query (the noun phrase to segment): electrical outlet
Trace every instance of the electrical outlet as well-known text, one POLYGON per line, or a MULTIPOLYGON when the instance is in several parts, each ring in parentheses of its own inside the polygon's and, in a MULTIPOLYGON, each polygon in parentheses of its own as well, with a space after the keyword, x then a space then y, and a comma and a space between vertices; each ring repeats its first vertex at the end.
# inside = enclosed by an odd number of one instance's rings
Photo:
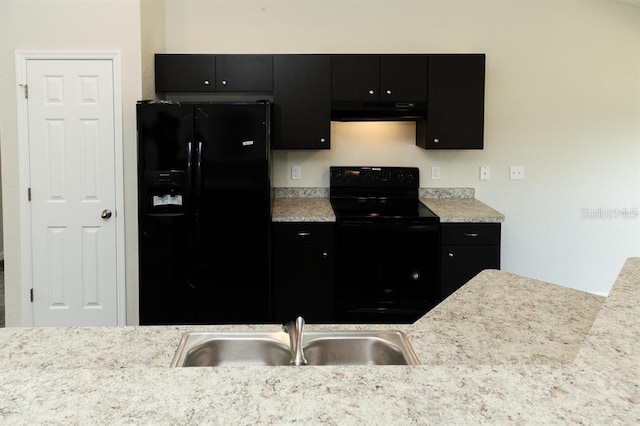
POLYGON ((522 166, 510 166, 509 170, 510 172, 510 180, 524 180, 524 167, 522 166))
POLYGON ((301 179, 301 167, 299 166, 293 166, 291 170, 291 177, 293 180, 297 180, 301 179))
POLYGON ((481 181, 486 181, 490 180, 490 170, 489 166, 480 166, 480 173, 479 177, 481 181))
POLYGON ((435 180, 440 179, 440 167, 436 166, 433 166, 431 169, 431 178, 435 180))

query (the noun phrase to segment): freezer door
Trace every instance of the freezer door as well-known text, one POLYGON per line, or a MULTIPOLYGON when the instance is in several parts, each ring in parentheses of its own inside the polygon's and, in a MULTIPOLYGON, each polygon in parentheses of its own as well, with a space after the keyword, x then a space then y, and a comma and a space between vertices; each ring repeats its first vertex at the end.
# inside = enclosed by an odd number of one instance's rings
POLYGON ((205 323, 247 323, 268 321, 270 311, 269 265, 270 197, 269 153, 270 123, 269 117, 270 105, 266 103, 236 103, 232 104, 202 104, 195 107, 196 126, 194 140, 196 144, 195 199, 196 208, 194 216, 196 225, 198 316, 205 323))
POLYGON ((186 142, 192 138, 193 116, 193 108, 189 106, 184 106, 178 103, 137 103, 138 152, 141 169, 146 171, 175 170, 185 169, 186 161, 186 142))
POLYGON ((191 220, 189 214, 189 148, 193 133, 193 108, 174 104, 150 103, 137 103, 138 154, 139 240, 139 303, 140 325, 178 324, 194 323, 196 319, 194 305, 195 293, 190 276, 193 266, 190 253, 194 238, 190 232, 191 220))

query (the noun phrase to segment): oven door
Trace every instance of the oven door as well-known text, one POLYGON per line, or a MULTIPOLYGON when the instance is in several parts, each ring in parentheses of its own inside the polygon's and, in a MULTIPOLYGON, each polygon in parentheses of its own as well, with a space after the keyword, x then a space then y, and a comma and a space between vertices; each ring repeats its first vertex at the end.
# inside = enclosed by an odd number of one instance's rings
POLYGON ((440 228, 439 224, 407 220, 399 220, 380 222, 373 220, 338 220, 337 227, 335 294, 335 318, 337 322, 356 323, 411 323, 418 319, 436 304, 439 292, 439 264, 440 228))

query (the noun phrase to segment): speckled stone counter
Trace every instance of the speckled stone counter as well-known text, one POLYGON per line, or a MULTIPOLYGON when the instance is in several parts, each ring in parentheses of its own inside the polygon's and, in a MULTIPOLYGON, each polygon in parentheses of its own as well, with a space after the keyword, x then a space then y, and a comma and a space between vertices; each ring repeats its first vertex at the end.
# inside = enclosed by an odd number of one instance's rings
MULTIPOLYGON (((503 222, 506 216, 474 198, 474 190, 470 188, 454 188, 426 189, 422 188, 419 193, 420 201, 440 217, 440 222, 503 222)), ((335 216, 329 200, 329 188, 276 188, 272 213, 272 222, 335 222, 335 216)))
POLYGON ((598 296, 499 271, 485 270, 414 324, 385 326, 309 325, 309 329, 395 328, 406 332, 422 364, 417 366, 365 366, 168 368, 182 333, 192 330, 273 330, 278 325, 182 327, 65 328, 8 328, 0 330, 0 424, 134 424, 138 425, 211 424, 281 425, 286 424, 324 425, 469 424, 636 424, 640 423, 640 258, 628 259, 607 299, 598 296))
POLYGON ((505 219, 504 215, 478 200, 474 198, 475 192, 473 188, 422 188, 419 192, 420 201, 424 204, 440 217, 440 221, 444 223, 449 222, 501 222, 505 219))
POLYGON ((275 188, 275 194, 272 211, 272 222, 335 222, 336 218, 329 200, 329 188, 275 188))
POLYGON ((309 197, 295 198, 275 198, 272 210, 272 222, 335 222, 336 218, 328 198, 309 197))

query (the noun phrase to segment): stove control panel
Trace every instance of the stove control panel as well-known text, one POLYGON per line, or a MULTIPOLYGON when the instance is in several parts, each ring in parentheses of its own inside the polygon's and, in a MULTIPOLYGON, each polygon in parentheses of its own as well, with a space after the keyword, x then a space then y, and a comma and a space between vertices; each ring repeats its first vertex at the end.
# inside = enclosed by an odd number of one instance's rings
POLYGON ((416 167, 360 167, 330 166, 330 187, 360 187, 383 188, 419 188, 419 169, 416 167))

